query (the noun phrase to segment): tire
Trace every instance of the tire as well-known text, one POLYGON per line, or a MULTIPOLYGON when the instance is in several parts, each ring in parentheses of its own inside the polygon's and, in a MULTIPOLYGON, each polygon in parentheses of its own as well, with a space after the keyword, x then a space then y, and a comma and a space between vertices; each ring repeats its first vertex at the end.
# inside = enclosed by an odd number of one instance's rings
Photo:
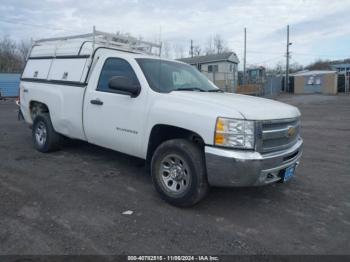
POLYGON ((181 207, 188 207, 194 205, 204 198, 208 191, 209 187, 207 180, 204 155, 201 149, 195 144, 189 141, 182 139, 174 139, 162 143, 156 150, 152 158, 151 165, 151 170, 152 180, 156 189, 163 200, 173 205, 181 207))
POLYGON ((34 147, 39 151, 45 153, 52 152, 58 150, 59 148, 61 137, 57 132, 55 132, 51 122, 50 117, 48 113, 44 113, 46 114, 40 114, 35 117, 33 124, 32 132, 32 136, 34 144, 34 147))

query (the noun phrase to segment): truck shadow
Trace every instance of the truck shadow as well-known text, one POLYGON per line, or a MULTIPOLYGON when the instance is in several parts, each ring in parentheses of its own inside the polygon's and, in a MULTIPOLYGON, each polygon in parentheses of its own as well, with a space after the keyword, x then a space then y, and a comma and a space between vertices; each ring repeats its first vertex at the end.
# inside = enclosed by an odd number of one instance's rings
POLYGON ((114 163, 127 163, 134 166, 140 167, 145 165, 145 160, 125 154, 120 152, 97 146, 81 140, 65 139, 62 144, 62 150, 68 153, 79 154, 81 157, 95 161, 101 160, 107 163, 113 162, 114 163))
MULTIPOLYGON (((140 191, 154 192, 148 199, 150 201, 162 202, 159 198, 158 194, 154 191, 149 172, 146 167, 144 160, 118 152, 93 145, 83 141, 75 140, 67 140, 64 144, 61 152, 66 152, 63 154, 78 155, 84 161, 90 162, 93 165, 102 166, 106 168, 121 170, 122 177, 129 180, 131 175, 138 183, 133 186, 138 186, 137 190, 140 191)), ((212 187, 207 197, 200 203, 193 208, 193 210, 202 211, 210 207, 215 209, 219 206, 223 207, 242 206, 251 206, 271 205, 271 203, 283 202, 287 198, 286 193, 288 190, 288 186, 278 183, 276 184, 259 187, 231 188, 220 188, 212 187)))

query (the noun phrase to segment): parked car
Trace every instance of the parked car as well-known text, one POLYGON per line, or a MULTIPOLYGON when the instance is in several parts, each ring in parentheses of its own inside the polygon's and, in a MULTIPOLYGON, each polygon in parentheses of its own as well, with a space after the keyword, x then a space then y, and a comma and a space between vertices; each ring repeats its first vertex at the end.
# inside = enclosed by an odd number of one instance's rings
POLYGON ((191 206, 200 201, 207 193, 210 186, 229 187, 240 187, 266 185, 276 182, 286 182, 293 176, 302 154, 302 139, 299 134, 300 113, 297 108, 280 102, 249 96, 224 93, 193 67, 178 61, 168 60, 152 55, 153 50, 160 46, 126 37, 94 31, 94 33, 85 35, 43 40, 35 42, 28 58, 20 83, 20 108, 26 122, 32 126, 32 135, 35 148, 45 153, 59 149, 61 138, 65 137, 82 140, 146 160, 156 189, 164 200, 176 206, 191 206))

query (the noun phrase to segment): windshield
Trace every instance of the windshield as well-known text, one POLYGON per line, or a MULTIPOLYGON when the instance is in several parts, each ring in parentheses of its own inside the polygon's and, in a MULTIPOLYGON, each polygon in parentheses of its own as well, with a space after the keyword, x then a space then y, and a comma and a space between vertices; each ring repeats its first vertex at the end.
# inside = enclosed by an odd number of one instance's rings
POLYGON ((184 90, 188 91, 217 92, 221 90, 216 87, 203 75, 196 69, 190 65, 184 64, 177 62, 167 61, 159 59, 151 59, 147 58, 145 59, 136 59, 142 70, 151 88, 155 91, 163 93, 168 93, 172 91, 177 91, 184 90))

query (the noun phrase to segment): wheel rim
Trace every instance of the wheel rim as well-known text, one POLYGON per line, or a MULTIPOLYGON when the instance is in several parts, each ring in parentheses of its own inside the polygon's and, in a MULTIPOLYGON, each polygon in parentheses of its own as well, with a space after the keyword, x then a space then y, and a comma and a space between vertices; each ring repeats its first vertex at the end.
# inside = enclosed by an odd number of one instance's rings
POLYGON ((39 122, 37 126, 35 131, 35 135, 36 141, 39 146, 43 146, 46 142, 47 136, 47 132, 45 124, 43 122, 39 122))
POLYGON ((184 193, 189 186, 191 181, 191 175, 189 171, 188 165, 185 160, 181 157, 173 154, 174 155, 169 155, 165 156, 161 162, 161 166, 159 172, 161 182, 163 186, 166 191, 172 194, 179 195, 184 193))

